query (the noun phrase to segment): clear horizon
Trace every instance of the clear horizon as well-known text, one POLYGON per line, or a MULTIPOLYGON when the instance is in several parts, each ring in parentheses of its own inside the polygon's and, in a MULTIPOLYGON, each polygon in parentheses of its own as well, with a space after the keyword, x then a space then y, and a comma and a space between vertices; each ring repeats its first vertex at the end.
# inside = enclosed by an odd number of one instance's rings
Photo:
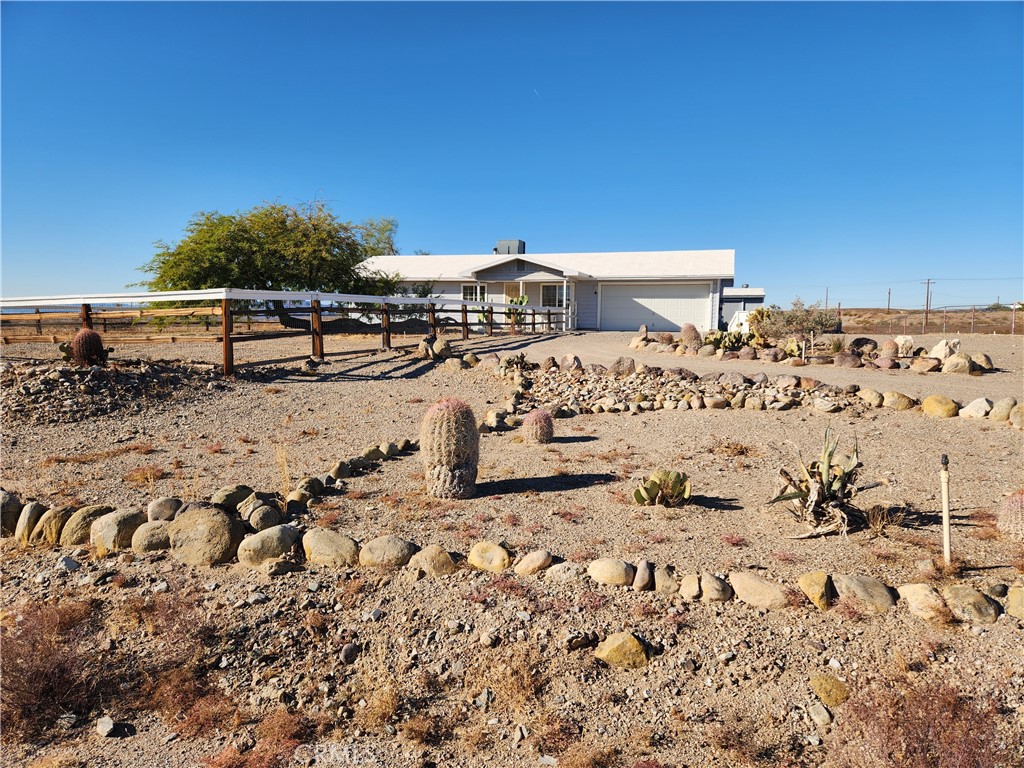
POLYGON ((159 240, 178 241, 191 215, 204 209, 231 213, 267 201, 327 200, 341 219, 394 216, 401 252, 488 253, 498 239, 523 238, 528 252, 735 249, 737 283, 766 288, 768 302, 787 306, 794 297, 850 307, 884 307, 891 287, 893 308, 920 308, 930 277, 933 307, 1004 304, 1024 298, 1024 22, 1022 3, 657 3, 649 4, 307 3, 2 3, 2 295, 9 296, 128 290, 159 240))

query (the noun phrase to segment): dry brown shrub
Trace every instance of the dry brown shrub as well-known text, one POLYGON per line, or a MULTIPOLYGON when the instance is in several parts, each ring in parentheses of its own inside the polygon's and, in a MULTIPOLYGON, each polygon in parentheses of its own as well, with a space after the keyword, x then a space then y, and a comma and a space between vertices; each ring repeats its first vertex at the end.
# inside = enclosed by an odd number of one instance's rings
POLYGON ((0 655, 0 717, 3 723, 2 736, 4 740, 32 737, 52 727, 61 714, 87 715, 100 700, 102 675, 99 655, 90 647, 92 604, 83 601, 26 605, 7 613, 0 628, 2 647, 0 655))
POLYGON ((727 441, 722 438, 712 435, 713 444, 709 451, 717 456, 733 458, 738 457, 751 457, 759 455, 757 449, 735 441, 727 441))
POLYGON ((600 748, 582 744, 578 744, 567 751, 558 762, 562 768, 611 768, 615 763, 619 751, 613 748, 600 748))
POLYGON ((532 723, 533 740, 539 752, 543 754, 559 755, 566 751, 578 741, 581 731, 580 724, 565 716, 546 710, 532 723))
POLYGON ((79 759, 68 755, 55 755, 39 758, 28 764, 27 768, 86 768, 86 763, 79 759))
POLYGON ((97 462, 123 455, 134 451, 142 455, 148 455, 156 450, 151 443, 137 443, 107 450, 77 454, 57 455, 50 455, 40 463, 40 467, 47 467, 59 464, 84 464, 97 462))
POLYGON ((706 732, 707 743, 714 750, 729 757, 728 765, 745 766, 778 766, 780 757, 778 746, 765 743, 759 729, 749 725, 736 717, 728 722, 720 723, 710 727, 706 732))
POLYGON ((467 676, 466 687, 476 695, 488 688, 495 692, 494 707, 519 713, 529 710, 535 703, 541 691, 548 681, 547 675, 542 668, 539 654, 535 648, 516 645, 490 653, 486 653, 479 657, 467 676))
POLYGON ((835 733, 835 742, 829 753, 828 765, 837 768, 991 768, 1008 765, 1017 758, 1005 752, 997 734, 997 706, 990 700, 972 698, 943 682, 900 677, 872 685, 856 693, 845 705, 835 733))
POLYGON ((423 745, 434 745, 440 742, 443 725, 438 717, 430 715, 417 715, 410 718, 398 728, 405 739, 423 745))
POLYGON ((372 675, 364 675, 363 687, 364 693, 363 698, 355 712, 355 722, 361 729, 374 730, 381 728, 392 720, 397 713, 401 703, 398 681, 395 676, 387 672, 372 675))
POLYGON ((202 764, 208 768, 280 768, 293 764, 292 759, 297 748, 308 739, 311 733, 310 724, 304 719, 283 709, 279 709, 272 713, 256 726, 256 744, 254 748, 241 754, 233 745, 227 747, 215 756, 203 760, 202 764))
POLYGON ((588 590, 581 593, 577 600, 577 604, 586 611, 591 612, 596 611, 603 607, 608 601, 608 597, 602 593, 592 590, 588 590))
POLYGON ((725 533, 720 538, 723 543, 729 546, 736 547, 745 547, 748 543, 745 537, 734 533, 725 533))

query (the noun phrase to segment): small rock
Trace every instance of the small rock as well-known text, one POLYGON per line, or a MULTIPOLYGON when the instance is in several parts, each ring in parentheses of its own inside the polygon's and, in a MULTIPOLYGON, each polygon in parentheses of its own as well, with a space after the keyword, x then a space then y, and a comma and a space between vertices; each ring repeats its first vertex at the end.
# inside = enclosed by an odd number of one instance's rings
POLYGON ((1011 397, 1006 397, 995 401, 987 417, 992 421, 1003 422, 1008 420, 1011 411, 1017 404, 1016 398, 1011 397))
POLYGON ((959 415, 963 418, 985 418, 993 408, 993 401, 983 397, 974 400, 968 404, 961 410, 959 415))
POLYGON ((909 410, 914 407, 914 400, 907 396, 897 391, 888 391, 883 394, 883 405, 888 408, 899 411, 909 410))
POLYGON ((301 536, 301 532, 292 525, 277 525, 247 537, 240 544, 237 551, 237 555, 239 562, 252 568, 260 568, 266 561, 280 558, 289 553, 301 536))
POLYGON ((922 411, 927 415, 940 418, 950 418, 956 416, 959 410, 958 404, 946 396, 940 395, 932 395, 925 398, 921 403, 922 411))
POLYGON ((930 585, 923 583, 913 583, 899 586, 897 592, 906 605, 911 614, 928 621, 943 623, 950 619, 950 612, 939 593, 930 585))
POLYGON ((729 580, 738 600, 754 607, 776 609, 785 607, 790 603, 786 590, 780 585, 748 571, 734 571, 729 573, 729 580))
POLYGON ((942 589, 942 595, 954 617, 960 621, 974 625, 993 624, 998 617, 999 607, 997 603, 977 590, 967 585, 948 585, 942 589))
POLYGON ((880 614, 884 613, 895 605, 891 589, 879 580, 870 577, 858 575, 833 575, 832 580, 838 595, 841 599, 858 601, 861 605, 871 613, 880 614))
POLYGON ((692 601, 698 599, 701 594, 700 576, 695 573, 685 573, 680 576, 678 580, 679 586, 678 593, 683 599, 692 601))
POLYGON ((326 528, 318 527, 312 527, 304 533, 302 539, 302 545, 305 556, 308 563, 336 568, 355 567, 359 562, 359 548, 357 542, 348 536, 326 528))
POLYGON ((728 582, 709 572, 702 572, 700 576, 700 600, 705 603, 716 602, 727 602, 733 599, 734 593, 733 589, 728 582))
POLYGON ((115 729, 115 724, 112 718, 108 716, 102 716, 96 722, 96 731, 100 737, 110 737, 113 733, 115 729))
POLYGON ((820 727, 828 726, 832 721, 832 716, 828 709, 821 703, 816 702, 808 708, 808 714, 813 722, 820 727))
POLYGON ((649 664, 646 649, 643 643, 632 632, 620 632, 609 636, 599 644, 595 651, 595 656, 600 660, 611 666, 629 669, 641 668, 649 664))
POLYGON ((654 583, 652 568, 652 564, 648 561, 640 561, 637 566, 632 585, 633 589, 637 591, 648 591, 653 589, 654 583))
POLYGON ((828 610, 834 597, 834 589, 829 575, 823 571, 813 571, 801 575, 798 579, 798 585, 810 601, 821 610, 828 610))
POLYGON ((173 520, 175 515, 183 505, 183 500, 173 497, 161 497, 150 502, 147 507, 147 521, 152 522, 161 520, 166 521, 173 520))
POLYGON ((524 556, 514 567, 514 571, 520 576, 533 575, 549 567, 552 562, 552 554, 546 550, 535 550, 524 556))

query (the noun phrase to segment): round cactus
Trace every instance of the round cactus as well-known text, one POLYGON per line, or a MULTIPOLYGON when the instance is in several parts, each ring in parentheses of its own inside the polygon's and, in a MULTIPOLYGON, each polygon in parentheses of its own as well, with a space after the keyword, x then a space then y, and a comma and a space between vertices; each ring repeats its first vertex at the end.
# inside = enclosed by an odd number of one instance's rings
POLYGON ((997 527, 1000 532, 1013 539, 1024 542, 1024 487, 1013 493, 1004 500, 1000 506, 997 515, 997 527))
POLYGON ((693 348, 701 347, 702 337, 696 326, 691 323, 686 323, 681 327, 679 335, 679 342, 693 348))
POLYGON ((475 493, 479 454, 479 433, 475 417, 469 405, 463 401, 452 398, 446 398, 432 405, 425 414, 420 430, 420 450, 424 466, 424 472, 430 495, 439 498, 471 498, 475 493))
POLYGON ((523 419, 522 426, 525 437, 529 440, 536 443, 550 443, 554 435, 554 426, 552 414, 547 409, 537 409, 532 411, 523 419))
POLYGON ((107 353, 102 344, 102 339, 98 333, 90 329, 82 328, 72 339, 70 348, 71 356, 75 363, 81 366, 102 365, 106 364, 107 353))

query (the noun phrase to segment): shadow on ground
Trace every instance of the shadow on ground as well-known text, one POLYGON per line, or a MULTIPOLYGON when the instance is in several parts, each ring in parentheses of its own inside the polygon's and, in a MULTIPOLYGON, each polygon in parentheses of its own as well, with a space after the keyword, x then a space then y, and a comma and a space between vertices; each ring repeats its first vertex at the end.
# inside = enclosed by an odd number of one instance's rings
POLYGON ((527 492, 531 491, 540 493, 575 490, 595 485, 603 485, 620 479, 615 475, 610 473, 589 473, 574 475, 559 475, 538 477, 516 478, 488 481, 478 483, 477 488, 478 496, 488 496, 527 492))

